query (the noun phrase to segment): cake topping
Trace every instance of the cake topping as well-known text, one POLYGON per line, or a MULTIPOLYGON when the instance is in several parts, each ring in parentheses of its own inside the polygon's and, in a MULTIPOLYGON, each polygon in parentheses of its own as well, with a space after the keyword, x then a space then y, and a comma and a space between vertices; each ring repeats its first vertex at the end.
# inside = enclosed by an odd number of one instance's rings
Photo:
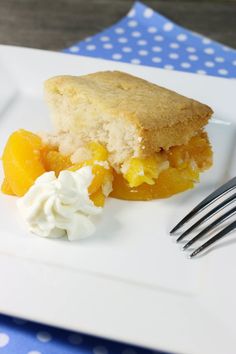
POLYGON ((30 231, 42 237, 59 237, 67 235, 69 240, 77 240, 91 235, 95 230, 95 224, 91 217, 101 213, 102 208, 96 206, 90 198, 88 189, 92 182, 93 178, 92 169, 89 165, 74 172, 70 171, 62 171, 57 178, 54 172, 47 172, 37 178, 34 184, 23 197, 19 198, 17 202, 20 212, 30 231))

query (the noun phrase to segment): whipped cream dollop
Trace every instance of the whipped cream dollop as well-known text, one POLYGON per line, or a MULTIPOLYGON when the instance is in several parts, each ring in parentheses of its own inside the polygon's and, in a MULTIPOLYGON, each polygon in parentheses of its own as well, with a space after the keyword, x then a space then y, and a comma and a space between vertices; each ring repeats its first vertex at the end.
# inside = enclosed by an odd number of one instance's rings
POLYGON ((58 177, 52 172, 47 172, 37 178, 34 184, 25 195, 18 200, 17 204, 21 214, 28 226, 30 231, 42 237, 60 237, 67 235, 69 240, 76 240, 90 236, 95 230, 94 217, 102 212, 102 208, 94 205, 93 201, 90 200, 88 190, 93 178, 92 169, 89 165, 74 172, 70 171, 61 171, 58 177))

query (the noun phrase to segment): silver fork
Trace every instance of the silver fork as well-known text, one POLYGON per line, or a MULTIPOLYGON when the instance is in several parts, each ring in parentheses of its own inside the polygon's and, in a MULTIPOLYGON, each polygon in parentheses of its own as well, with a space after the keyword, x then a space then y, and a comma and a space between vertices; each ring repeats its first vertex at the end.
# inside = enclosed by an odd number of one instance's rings
MULTIPOLYGON (((201 225, 201 226, 213 216, 217 214, 222 210, 232 203, 236 202, 236 193, 232 194, 228 198, 223 200, 223 196, 232 191, 236 188, 236 176, 220 187, 212 193, 202 201, 181 220, 169 233, 173 235, 180 229, 184 226, 197 215, 214 203, 219 199, 220 203, 214 207, 209 210, 206 214, 201 217, 186 230, 177 238, 176 242, 182 241, 185 237, 189 235, 194 231, 201 225)), ((214 232, 219 225, 224 226, 225 221, 227 220, 236 213, 236 206, 235 206, 229 210, 222 215, 217 218, 202 230, 195 236, 183 246, 183 250, 187 250, 191 246, 197 241, 201 239, 203 236, 207 236, 210 232, 214 232)), ((235 229, 236 229, 236 221, 232 222, 218 232, 207 241, 197 248, 190 254, 190 258, 194 257, 201 252, 207 249, 208 247, 216 242, 235 229)))

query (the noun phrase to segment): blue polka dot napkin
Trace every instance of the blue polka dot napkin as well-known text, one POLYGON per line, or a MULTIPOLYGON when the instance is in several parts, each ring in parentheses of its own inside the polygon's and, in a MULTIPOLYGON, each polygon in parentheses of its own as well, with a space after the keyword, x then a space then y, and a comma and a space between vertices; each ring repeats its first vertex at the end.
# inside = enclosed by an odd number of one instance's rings
POLYGON ((129 12, 127 16, 111 27, 64 50, 67 53, 76 54, 130 63, 157 67, 169 70, 177 70, 194 73, 212 75, 221 77, 236 78, 236 50, 223 45, 201 35, 192 32, 178 25, 139 2, 136 2, 129 12))
MULTIPOLYGON (((204 74, 230 78, 236 78, 236 50, 228 47, 185 29, 147 7, 140 2, 136 2, 126 17, 113 26, 94 36, 78 43, 65 50, 66 53, 77 54, 142 65, 146 65, 163 68, 169 70, 178 70, 200 74, 204 74)), ((155 352, 149 350, 98 338, 59 329, 1 315, 0 320, 0 354, 129 354, 150 354, 155 352)))
POLYGON ((164 354, 164 352, 156 352, 142 348, 99 338, 51 327, 28 321, 1 315, 0 318, 0 353, 3 354, 155 354, 164 354))

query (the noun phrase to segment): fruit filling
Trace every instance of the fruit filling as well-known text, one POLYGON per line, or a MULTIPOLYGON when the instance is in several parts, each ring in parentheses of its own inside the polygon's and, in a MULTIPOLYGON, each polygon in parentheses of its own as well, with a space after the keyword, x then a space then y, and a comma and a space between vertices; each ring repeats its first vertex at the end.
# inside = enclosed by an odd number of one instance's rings
POLYGON ((9 138, 5 147, 2 158, 4 173, 5 176, 1 188, 3 193, 20 197, 24 195, 34 183, 37 178, 44 173, 50 171, 54 171, 57 177, 62 170, 68 170, 75 171, 84 166, 91 166, 93 175, 93 179, 88 189, 90 198, 96 206, 103 206, 106 198, 111 191, 112 179, 112 175, 111 170, 106 160, 107 156, 107 151, 100 143, 92 143, 88 144, 88 148, 91 152, 91 159, 77 164, 72 164, 69 156, 65 156, 60 153, 55 146, 45 145, 39 136, 28 131, 22 129, 13 133, 9 138))
POLYGON ((199 181, 199 176, 201 172, 209 168, 212 164, 212 151, 206 132, 201 132, 193 137, 187 144, 179 146, 172 147, 166 152, 162 151, 156 154, 155 158, 143 159, 138 159, 134 158, 125 163, 125 169, 123 174, 114 173, 113 190, 110 196, 120 199, 131 200, 148 200, 169 197, 173 195, 184 191, 193 188, 195 183, 199 181))
POLYGON ((5 147, 2 158, 4 173, 4 179, 1 189, 3 193, 18 196, 23 196, 34 183, 37 178, 45 172, 50 171, 54 171, 57 177, 62 170, 76 171, 84 166, 91 166, 93 175, 93 179, 88 189, 90 198, 96 206, 103 206, 105 202, 105 198, 109 195, 115 198, 130 200, 147 200, 159 198, 165 198, 188 189, 193 188, 194 184, 199 181, 199 174, 210 167, 212 163, 212 151, 206 133, 200 132, 195 136, 185 145, 172 147, 167 151, 161 151, 152 156, 145 158, 138 158, 134 157, 124 162, 120 167, 120 173, 116 172, 110 165, 108 161, 108 152, 104 146, 97 142, 91 142, 86 145, 89 157, 77 163, 72 163, 70 156, 66 156, 61 153, 58 148, 49 144, 44 144, 39 136, 26 130, 21 129, 13 133, 9 138, 5 147))

